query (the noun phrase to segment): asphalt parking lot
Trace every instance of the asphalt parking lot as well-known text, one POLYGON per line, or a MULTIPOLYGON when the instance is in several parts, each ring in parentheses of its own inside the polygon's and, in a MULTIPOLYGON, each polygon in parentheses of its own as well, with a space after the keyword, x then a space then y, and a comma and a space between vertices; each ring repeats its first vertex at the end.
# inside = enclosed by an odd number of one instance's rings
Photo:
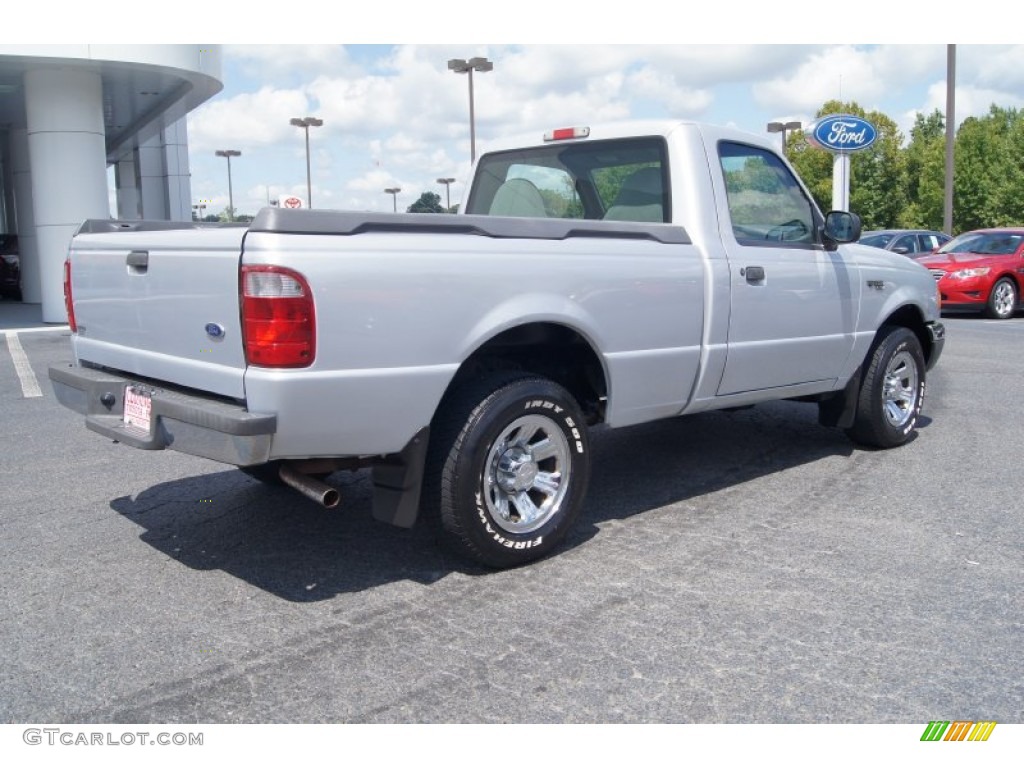
POLYGON ((0 331, 0 395, 4 440, 0 466, 0 596, 0 721, 7 723, 465 722, 924 723, 937 719, 1024 722, 1024 485, 1020 464, 1024 451, 1024 318, 1003 322, 948 317, 946 353, 929 380, 924 419, 915 441, 893 452, 855 450, 841 433, 818 427, 812 406, 782 402, 732 414, 709 414, 593 435, 594 477, 582 522, 559 555, 516 571, 493 573, 467 566, 436 547, 425 525, 402 531, 371 520, 366 475, 336 474, 343 504, 326 512, 288 489, 268 489, 229 467, 167 451, 148 453, 116 445, 86 430, 79 416, 58 406, 46 377, 47 365, 70 356, 67 330, 0 331))

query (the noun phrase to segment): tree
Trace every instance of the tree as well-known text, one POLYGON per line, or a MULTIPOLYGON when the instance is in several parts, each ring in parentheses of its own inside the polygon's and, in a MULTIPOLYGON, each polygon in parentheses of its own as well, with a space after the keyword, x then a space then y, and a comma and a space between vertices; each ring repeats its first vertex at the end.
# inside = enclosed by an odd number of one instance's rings
POLYGON ((445 213, 445 209, 442 205, 440 196, 436 192, 427 191, 421 194, 420 198, 408 207, 406 212, 413 213, 445 213))
POLYGON ((937 109, 927 116, 917 113, 911 132, 911 141, 904 151, 908 184, 908 204, 898 219, 898 225, 902 228, 942 229, 944 218, 945 157, 945 120, 943 114, 937 109))
MULTIPOLYGON (((861 116, 874 124, 879 134, 873 147, 851 155, 850 208, 861 216, 865 230, 884 228, 911 228, 942 229, 945 183, 945 117, 939 110, 916 116, 907 146, 902 146, 903 138, 892 120, 880 112, 866 112, 855 103, 829 102, 823 105, 816 115, 843 113, 861 116)), ((964 119, 955 137, 954 234, 976 228, 1024 224, 1024 168, 1019 159, 1024 156, 1024 110, 991 106, 987 115, 964 119)), ((812 147, 798 131, 787 138, 787 154, 823 211, 831 207, 832 153, 812 147)))
POLYGON ((954 219, 958 232, 983 227, 1019 224, 1024 220, 1024 173, 1020 166, 1021 153, 1024 149, 1024 113, 1016 109, 1007 109, 992 105, 988 114, 982 117, 965 119, 958 130, 955 151, 954 219))

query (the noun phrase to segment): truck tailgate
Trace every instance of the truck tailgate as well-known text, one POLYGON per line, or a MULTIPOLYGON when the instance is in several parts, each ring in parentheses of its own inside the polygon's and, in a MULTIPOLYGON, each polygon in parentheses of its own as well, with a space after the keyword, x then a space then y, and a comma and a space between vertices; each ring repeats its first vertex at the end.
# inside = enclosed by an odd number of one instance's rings
POLYGON ((198 227, 184 223, 179 226, 90 222, 72 241, 70 250, 71 282, 78 333, 72 338, 76 360, 233 398, 243 398, 245 365, 239 314, 238 272, 245 227, 235 226, 198 227))

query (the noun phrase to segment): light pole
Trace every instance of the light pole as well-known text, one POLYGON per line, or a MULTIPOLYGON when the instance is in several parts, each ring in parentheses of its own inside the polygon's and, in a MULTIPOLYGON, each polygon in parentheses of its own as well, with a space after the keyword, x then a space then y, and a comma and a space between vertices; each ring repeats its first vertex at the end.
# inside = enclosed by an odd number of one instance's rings
POLYGON ((387 188, 383 192, 393 195, 393 209, 397 214, 397 194, 402 191, 400 187, 393 187, 387 188))
POLYGON ((474 103, 473 72, 487 72, 493 70, 493 63, 484 57, 474 57, 468 60, 462 59, 450 59, 447 64, 448 69, 458 74, 468 74, 469 90, 470 123, 471 145, 471 162, 475 162, 476 153, 475 146, 475 120, 474 103))
POLYGON ((306 162, 307 178, 307 207, 312 209, 311 194, 310 159, 309 134, 309 127, 318 127, 323 125, 323 120, 315 117, 307 117, 303 118, 291 118, 290 124, 304 129, 305 135, 306 162))
POLYGON ((446 212, 451 212, 450 197, 450 186, 455 180, 455 178, 448 177, 450 178, 438 178, 436 183, 443 184, 446 188, 446 212))
POLYGON ((205 203, 192 204, 193 210, 197 212, 197 221, 203 222, 204 211, 207 207, 205 203))
POLYGON ((802 129, 802 123, 798 121, 791 121, 786 123, 778 122, 769 122, 766 127, 769 133, 782 133, 782 154, 786 156, 786 139, 787 131, 794 131, 802 129))
POLYGON ((956 45, 947 45, 947 52, 945 136, 945 175, 943 227, 946 233, 953 234, 954 149, 955 141, 955 92, 956 70, 956 45))
POLYGON ((240 156, 241 152, 237 150, 230 149, 226 150, 216 150, 215 155, 219 157, 225 157, 227 161, 229 192, 229 221, 235 221, 235 212, 233 204, 233 195, 231 171, 231 158, 240 156))

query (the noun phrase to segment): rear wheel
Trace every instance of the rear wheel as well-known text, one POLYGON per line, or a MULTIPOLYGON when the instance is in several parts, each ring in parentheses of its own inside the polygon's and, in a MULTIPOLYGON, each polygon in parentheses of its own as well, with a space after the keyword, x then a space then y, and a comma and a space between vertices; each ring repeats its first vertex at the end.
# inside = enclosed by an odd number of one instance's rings
POLYGON ((920 343, 916 335, 907 328, 887 326, 880 329, 878 338, 867 361, 867 368, 862 379, 854 425, 846 432, 855 442, 874 447, 889 448, 901 445, 909 439, 915 427, 922 408, 925 390, 925 362, 920 343))
POLYGON ((990 293, 986 308, 986 313, 989 317, 1002 320, 1012 318, 1016 310, 1018 302, 1018 293, 1016 284, 1009 278, 1003 277, 996 282, 990 293))
POLYGON ((426 510, 440 526, 443 542, 458 553, 490 567, 503 568, 519 566, 549 554, 564 538, 579 514, 589 479, 589 447, 584 419, 574 398, 557 383, 524 373, 498 371, 461 387, 445 398, 432 426, 423 501, 426 510))

